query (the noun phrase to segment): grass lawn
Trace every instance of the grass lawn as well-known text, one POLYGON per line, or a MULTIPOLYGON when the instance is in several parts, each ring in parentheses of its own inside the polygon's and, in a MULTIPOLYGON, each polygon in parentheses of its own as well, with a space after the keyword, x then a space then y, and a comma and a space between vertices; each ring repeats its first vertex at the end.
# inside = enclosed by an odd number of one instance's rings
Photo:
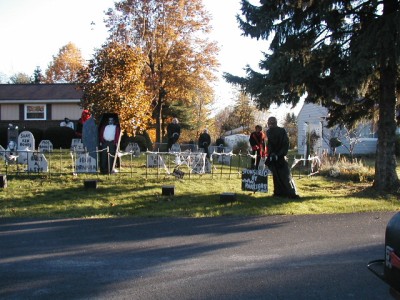
MULTIPOLYGON (((128 217, 208 217, 232 215, 243 215, 254 216, 284 214, 313 214, 346 213, 381 211, 396 211, 400 209, 399 195, 379 195, 371 189, 371 183, 355 182, 317 175, 310 176, 294 171, 294 177, 301 199, 285 199, 272 197, 272 178, 268 175, 268 193, 241 191, 240 167, 223 167, 217 165, 212 174, 199 175, 186 173, 183 179, 178 179, 161 169, 145 169, 143 156, 130 165, 131 159, 125 158, 122 162, 122 172, 113 175, 83 174, 73 175, 72 172, 43 174, 24 174, 19 166, 18 172, 10 173, 11 167, 7 169, 7 188, 0 188, 0 217, 91 218, 128 217), (226 204, 218 202, 223 192, 231 192, 236 194, 236 201, 226 204), (162 195, 162 185, 174 185, 174 196, 162 195), (84 188, 84 180, 97 179, 97 188, 84 188)), ((52 160, 53 168, 67 169, 71 167, 71 160, 66 153, 67 159, 63 160, 58 157, 52 160)))

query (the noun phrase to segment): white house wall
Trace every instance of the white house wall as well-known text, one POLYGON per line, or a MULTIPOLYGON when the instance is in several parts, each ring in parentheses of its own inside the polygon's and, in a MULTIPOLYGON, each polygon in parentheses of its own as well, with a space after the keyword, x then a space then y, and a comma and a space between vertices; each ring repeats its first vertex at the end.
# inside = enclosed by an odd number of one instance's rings
POLYGON ((75 103, 70 103, 72 104, 52 104, 52 119, 55 120, 62 120, 66 117, 70 119, 70 120, 77 121, 81 116, 82 110, 79 105, 75 103))
MULTIPOLYGON (((323 128, 322 124, 329 111, 324 107, 320 105, 312 104, 307 104, 305 103, 300 111, 298 115, 297 121, 298 127, 298 154, 304 155, 306 147, 306 133, 314 130, 319 136, 326 135, 327 128, 323 128)), ((329 146, 322 139, 317 143, 316 147, 320 149, 317 150, 328 149, 329 146)))
POLYGON ((19 118, 19 107, 18 105, 10 104, 2 104, 1 107, 1 114, 0 119, 5 121, 14 120, 18 120, 19 118))
MULTIPOLYGON (((328 114, 328 110, 324 106, 313 104, 304 104, 298 115, 298 154, 304 155, 306 148, 306 133, 314 131, 321 137, 326 137, 318 142, 316 151, 318 155, 323 150, 330 151, 329 140, 331 136, 337 134, 332 134, 333 130, 322 125, 325 124, 325 118, 328 114)), ((354 147, 353 154, 373 154, 376 152, 377 138, 360 138, 354 147)), ((348 147, 342 146, 336 148, 336 153, 345 154, 349 154, 349 141, 341 139, 342 143, 348 147)))
MULTIPOLYGON (((360 138, 356 143, 354 147, 353 154, 372 154, 376 153, 377 142, 377 138, 360 138)), ((343 145, 339 147, 336 148, 336 153, 339 154, 350 154, 349 149, 350 149, 349 145, 349 141, 342 140, 343 145)))

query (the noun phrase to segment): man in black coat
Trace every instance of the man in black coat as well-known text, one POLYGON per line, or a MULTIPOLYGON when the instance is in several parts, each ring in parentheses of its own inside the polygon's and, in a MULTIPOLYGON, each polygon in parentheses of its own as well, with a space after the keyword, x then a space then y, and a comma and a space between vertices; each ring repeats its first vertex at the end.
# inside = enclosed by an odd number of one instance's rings
POLYGON ((267 141, 267 147, 268 155, 265 163, 272 173, 274 188, 274 196, 278 197, 299 198, 297 194, 296 187, 292 178, 289 166, 286 160, 286 156, 289 149, 289 138, 285 128, 278 127, 276 118, 271 116, 268 120, 267 141))
POLYGON ((207 129, 204 129, 203 133, 200 134, 198 142, 198 147, 204 149, 204 153, 206 153, 206 157, 209 158, 210 158, 209 151, 208 149, 210 144, 211 144, 211 138, 209 134, 207 129))
POLYGON ((167 129, 168 143, 167 148, 169 152, 172 146, 172 145, 176 143, 180 137, 181 129, 179 122, 177 118, 173 118, 172 123, 168 124, 167 129))

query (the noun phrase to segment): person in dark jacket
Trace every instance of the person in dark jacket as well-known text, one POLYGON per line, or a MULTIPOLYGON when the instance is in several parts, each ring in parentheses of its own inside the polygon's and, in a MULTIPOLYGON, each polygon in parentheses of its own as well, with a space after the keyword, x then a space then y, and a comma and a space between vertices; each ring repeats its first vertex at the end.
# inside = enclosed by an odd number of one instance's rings
POLYGON ((173 118, 172 122, 167 126, 167 133, 168 141, 167 148, 169 152, 173 144, 175 144, 179 139, 181 131, 181 128, 179 122, 177 118, 173 118))
POLYGON ((265 157, 265 140, 266 138, 261 125, 256 125, 255 127, 255 131, 250 134, 250 136, 249 140, 252 150, 252 154, 255 155, 255 158, 252 158, 252 167, 253 169, 257 169, 259 168, 259 164, 262 157, 265 157))
POLYGON ((208 129, 204 129, 203 133, 200 134, 198 141, 198 147, 204 149, 204 153, 206 153, 206 157, 209 158, 210 158, 209 151, 209 147, 211 143, 211 138, 208 132, 208 129))
POLYGON ((277 197, 300 198, 297 193, 295 184, 292 178, 289 166, 286 160, 286 156, 289 149, 289 138, 285 128, 278 127, 276 118, 271 116, 268 120, 267 141, 267 158, 265 163, 271 172, 273 177, 274 193, 273 195, 277 197))

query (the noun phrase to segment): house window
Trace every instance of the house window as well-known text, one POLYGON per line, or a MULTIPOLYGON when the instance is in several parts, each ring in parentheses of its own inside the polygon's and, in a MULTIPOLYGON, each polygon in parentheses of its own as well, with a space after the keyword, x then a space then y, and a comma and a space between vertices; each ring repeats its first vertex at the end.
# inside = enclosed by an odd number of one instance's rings
POLYGON ((25 120, 46 120, 46 105, 44 104, 26 104, 25 107, 24 116, 25 120))

